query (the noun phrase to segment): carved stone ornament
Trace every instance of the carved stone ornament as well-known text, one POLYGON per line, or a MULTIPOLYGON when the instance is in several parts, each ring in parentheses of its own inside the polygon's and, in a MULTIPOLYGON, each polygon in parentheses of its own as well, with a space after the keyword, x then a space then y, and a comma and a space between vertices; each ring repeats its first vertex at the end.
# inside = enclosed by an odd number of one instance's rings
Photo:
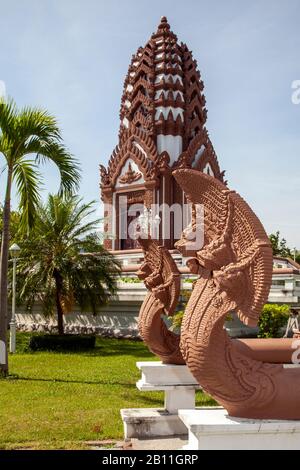
POLYGON ((130 161, 128 167, 128 168, 126 173, 120 177, 119 178, 119 182, 122 184, 130 184, 141 179, 142 175, 140 172, 137 172, 133 170, 130 161))
POLYGON ((103 165, 100 164, 99 169, 100 167, 100 174, 101 182, 103 186, 108 186, 110 183, 110 178, 106 169, 103 165))
MULTIPOLYGON (((283 364, 292 360, 292 346, 293 338, 233 340, 228 336, 224 326, 227 315, 235 311, 243 323, 252 326, 257 324, 263 305, 267 300, 272 278, 272 249, 262 224, 245 201, 234 191, 229 190, 226 186, 215 178, 192 169, 178 169, 173 174, 179 185, 193 204, 204 204, 204 246, 196 252, 191 260, 192 271, 199 273, 199 278, 195 283, 183 317, 180 340, 168 331, 161 318, 162 313, 172 314, 176 307, 176 300, 179 294, 179 277, 176 266, 167 250, 163 249, 150 240, 140 240, 145 253, 145 262, 139 274, 150 291, 141 308, 139 326, 141 334, 151 349, 165 362, 181 363, 185 362, 203 389, 221 404, 231 416, 260 419, 300 419, 300 368, 284 368, 283 364)), ((185 237, 178 244, 178 249, 186 256, 185 237)))
POLYGON ((169 316, 173 315, 177 304, 180 292, 180 274, 176 265, 168 250, 162 246, 158 246, 157 242, 149 238, 138 238, 139 243, 143 250, 145 255, 144 262, 137 273, 138 277, 142 280, 149 291, 140 309, 138 324, 140 335, 151 351, 159 357, 164 363, 181 364, 185 363, 180 351, 179 346, 180 337, 169 331, 162 317, 163 314, 169 316))

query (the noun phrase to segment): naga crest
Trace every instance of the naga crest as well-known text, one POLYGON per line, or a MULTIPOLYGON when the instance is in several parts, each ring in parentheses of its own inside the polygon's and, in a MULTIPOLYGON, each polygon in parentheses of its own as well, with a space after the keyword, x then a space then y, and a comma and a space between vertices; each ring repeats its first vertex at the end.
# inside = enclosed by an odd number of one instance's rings
MULTIPOLYGON (((245 201, 234 191, 229 190, 226 186, 216 179, 203 173, 188 169, 190 170, 176 170, 173 174, 190 201, 194 204, 202 204, 204 211, 203 225, 204 237, 203 247, 195 254, 200 267, 210 272, 216 285, 221 289, 225 291, 228 296, 236 305, 236 312, 241 320, 247 325, 256 326, 263 305, 267 300, 271 283, 273 259, 271 245, 267 235, 261 223, 245 201)), ((177 243, 177 248, 184 253, 184 239, 177 243)))

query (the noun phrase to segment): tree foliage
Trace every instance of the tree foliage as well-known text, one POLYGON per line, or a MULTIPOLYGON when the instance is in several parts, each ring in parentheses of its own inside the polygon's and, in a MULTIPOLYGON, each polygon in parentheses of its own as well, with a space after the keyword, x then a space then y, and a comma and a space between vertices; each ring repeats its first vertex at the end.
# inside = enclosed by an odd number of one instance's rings
POLYGON ((95 315, 99 307, 106 303, 116 291, 116 276, 118 272, 118 265, 110 253, 103 248, 100 238, 95 231, 99 226, 100 220, 89 220, 94 211, 93 203, 83 204, 79 198, 74 196, 62 197, 58 195, 50 195, 46 204, 38 206, 35 225, 28 239, 22 243, 22 260, 19 264, 18 284, 19 302, 26 302, 29 310, 38 299, 42 304, 44 313, 51 316, 56 312, 58 320, 59 332, 63 334, 63 315, 72 312, 76 303, 83 310, 90 309, 95 315))
MULTIPOLYGON (((12 211, 11 214, 10 224, 9 243, 11 244, 15 242, 19 244, 20 239, 22 238, 22 234, 20 230, 20 222, 21 216, 19 211, 12 211)), ((2 236, 3 224, 3 208, 0 204, 0 247, 1 245, 2 236)))
POLYGON ((24 230, 28 230, 33 226, 35 214, 40 201, 41 176, 39 170, 40 165, 48 161, 55 164, 60 174, 60 192, 69 194, 79 187, 79 169, 78 164, 62 143, 62 136, 56 119, 45 110, 39 108, 25 107, 19 110, 12 99, 0 98, 0 155, 4 160, 4 166, 1 171, 6 170, 6 180, 5 197, 3 207, 3 219, 0 261, 0 342, 5 354, 5 359, 0 366, 0 373, 5 377, 8 373, 7 334, 8 318, 7 294, 8 284, 8 267, 11 215, 11 196, 13 187, 15 183, 19 200, 20 214, 19 226, 24 230))
POLYGON ((287 245, 286 239, 280 237, 280 232, 278 231, 274 234, 270 234, 269 238, 271 242, 272 247, 274 256, 291 257, 293 256, 292 251, 287 245))

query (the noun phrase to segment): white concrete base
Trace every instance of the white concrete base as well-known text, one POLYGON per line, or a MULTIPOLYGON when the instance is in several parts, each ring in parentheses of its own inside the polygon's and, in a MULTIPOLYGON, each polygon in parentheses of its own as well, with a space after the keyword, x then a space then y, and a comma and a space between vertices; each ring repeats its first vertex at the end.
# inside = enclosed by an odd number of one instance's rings
POLYGON ((178 409, 190 409, 195 408, 195 390, 200 389, 200 386, 189 370, 187 366, 183 365, 164 364, 160 361, 153 361, 149 362, 137 362, 137 367, 142 371, 142 377, 136 384, 137 388, 142 391, 165 391, 165 409, 170 413, 178 413, 178 409))
POLYGON ((165 391, 165 397, 164 409, 125 409, 121 410, 121 414, 124 426, 124 430, 125 438, 138 438, 160 436, 171 436, 183 434, 187 434, 187 430, 185 426, 178 416, 178 409, 191 409, 195 408, 195 391, 200 388, 198 383, 185 365, 173 365, 163 364, 159 361, 152 361, 150 362, 138 362, 137 367, 142 371, 142 377, 136 384, 138 389, 142 391, 165 391))
POLYGON ((201 410, 179 410, 179 416, 188 429, 189 439, 188 445, 183 447, 186 450, 213 450, 217 449, 222 450, 275 450, 279 449, 294 450, 300 449, 300 421, 286 420, 259 420, 230 417, 224 409, 203 409, 201 410))
POLYGON ((141 408, 137 409, 121 409, 121 416, 123 421, 124 431, 124 438, 144 438, 164 436, 187 435, 187 429, 183 422, 179 419, 178 414, 171 414, 167 411, 162 409, 141 408))
POLYGON ((144 387, 151 386, 156 386, 160 385, 163 387, 170 385, 174 386, 175 385, 179 386, 192 385, 196 385, 199 389, 199 384, 190 371, 186 365, 164 364, 160 361, 145 361, 143 362, 137 362, 136 365, 138 369, 142 371, 142 376, 141 380, 137 382, 137 386, 139 384, 144 387))

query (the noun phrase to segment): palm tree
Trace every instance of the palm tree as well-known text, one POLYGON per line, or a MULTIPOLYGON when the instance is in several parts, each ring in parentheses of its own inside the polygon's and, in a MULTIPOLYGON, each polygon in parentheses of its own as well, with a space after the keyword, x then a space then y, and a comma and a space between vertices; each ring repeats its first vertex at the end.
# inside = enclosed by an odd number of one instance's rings
POLYGON ((7 177, 3 214, 3 226, 0 261, 0 349, 4 354, 5 358, 0 361, 0 373, 5 376, 8 372, 7 344, 6 340, 7 326, 7 312, 8 256, 10 221, 10 205, 12 186, 15 181, 20 203, 20 207, 22 214, 20 222, 22 228, 27 229, 32 226, 36 209, 39 202, 39 195, 41 179, 37 166, 47 161, 52 161, 57 167, 60 173, 61 181, 60 190, 70 192, 78 188, 79 178, 79 171, 77 163, 62 144, 61 134, 56 119, 45 111, 37 108, 25 108, 18 110, 13 100, 0 98, 0 153, 4 158, 7 177))
MULTIPOLYGON (((10 234, 9 244, 11 244, 18 241, 18 239, 22 236, 22 232, 20 229, 20 223, 21 215, 19 211, 13 210, 10 214, 10 227, 9 236, 10 234)), ((3 227, 3 209, 0 203, 0 246, 1 246, 3 227)))
POLYGON ((106 303, 116 290, 116 275, 118 271, 118 265, 110 253, 103 248, 100 238, 95 231, 101 220, 90 221, 91 215, 94 211, 92 207, 94 203, 85 204, 76 196, 63 197, 50 195, 46 204, 39 206, 31 239, 22 243, 22 259, 19 264, 19 302, 26 302, 30 310, 36 300, 42 302, 44 314, 52 315, 56 310, 59 334, 64 334, 63 315, 72 311, 75 304, 79 304, 82 310, 90 308, 95 315, 99 306, 106 303))

